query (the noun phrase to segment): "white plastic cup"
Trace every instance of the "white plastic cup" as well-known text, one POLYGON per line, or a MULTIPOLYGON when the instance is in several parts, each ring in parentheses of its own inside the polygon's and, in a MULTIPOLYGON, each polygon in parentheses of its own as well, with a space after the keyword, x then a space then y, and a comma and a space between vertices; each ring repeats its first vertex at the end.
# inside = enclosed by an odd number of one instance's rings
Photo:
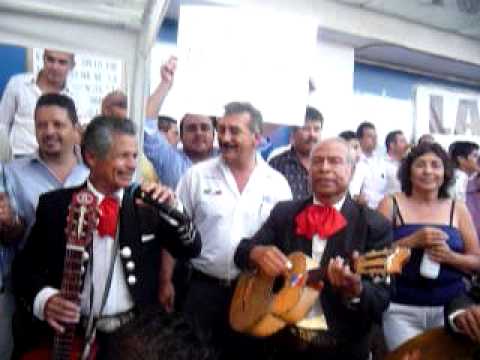
POLYGON ((439 275, 440 269, 440 264, 437 262, 431 259, 429 255, 425 252, 422 259, 420 267, 420 274, 424 277, 430 279, 437 279, 439 275))

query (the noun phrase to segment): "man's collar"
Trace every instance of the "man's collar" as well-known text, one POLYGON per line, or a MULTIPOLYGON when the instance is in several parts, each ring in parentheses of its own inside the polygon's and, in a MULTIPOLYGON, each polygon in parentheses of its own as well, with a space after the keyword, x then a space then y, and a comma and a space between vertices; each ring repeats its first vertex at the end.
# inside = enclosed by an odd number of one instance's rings
MULTIPOLYGON (((341 211, 341 207, 342 208, 344 203, 346 199, 346 194, 344 194, 342 198, 337 202, 334 205, 333 203, 333 207, 338 211, 341 211)), ((313 204, 321 205, 325 205, 317 199, 316 198, 314 194, 313 200, 313 204)))
MULTIPOLYGON (((40 91, 40 87, 38 85, 39 76, 40 76, 43 70, 42 68, 38 73, 34 74, 32 74, 32 77, 26 80, 33 85, 37 86, 37 87, 40 91)), ((62 88, 60 91, 60 93, 70 94, 72 93, 70 88, 68 85, 68 74, 67 77, 66 77, 62 88)))
POLYGON ((369 155, 368 155, 362 151, 360 155, 360 160, 363 159, 367 160, 370 159, 374 158, 375 156, 375 151, 371 151, 373 152, 369 155))
MULTIPOLYGON (((91 182, 88 178, 86 182, 87 189, 93 193, 96 197, 99 204, 102 201, 105 196, 106 195, 102 193, 95 188, 91 182)), ((124 193, 124 189, 122 188, 114 193, 113 195, 118 199, 119 203, 122 203, 124 193)))
MULTIPOLYGON (((266 164, 260 154, 255 151, 253 155, 253 159, 254 163, 253 169, 257 168, 257 166, 262 165, 263 165, 262 162, 266 164)), ((219 158, 221 166, 231 171, 230 167, 224 160, 222 155, 220 153, 219 158)))
MULTIPOLYGON (((77 164, 83 164, 83 157, 82 159, 80 148, 77 146, 76 145, 73 149, 74 155, 77 161, 77 164)), ((37 149, 30 157, 31 161, 35 161, 44 163, 45 165, 46 163, 40 154, 39 149, 37 149)))
POLYGON ((387 152, 386 156, 389 161, 395 163, 399 163, 402 161, 395 158, 395 157, 388 153, 387 152))

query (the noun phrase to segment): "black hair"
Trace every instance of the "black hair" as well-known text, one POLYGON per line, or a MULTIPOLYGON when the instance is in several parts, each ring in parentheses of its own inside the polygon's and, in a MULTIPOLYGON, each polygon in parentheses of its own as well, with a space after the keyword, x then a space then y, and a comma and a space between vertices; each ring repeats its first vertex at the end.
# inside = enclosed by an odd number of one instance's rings
POLYGON ((37 101, 35 109, 34 116, 36 119, 38 109, 42 107, 49 106, 57 106, 66 110, 69 118, 75 127, 78 123, 78 117, 75 105, 73 100, 68 96, 60 94, 52 93, 41 95, 37 101))
POLYGON ((323 116, 320 111, 313 107, 309 106, 307 106, 305 116, 305 122, 308 121, 319 121, 321 124, 322 129, 323 127, 324 120, 323 116))
POLYGON ((363 137, 365 130, 370 129, 371 129, 375 130, 375 126, 372 123, 368 122, 362 122, 358 127, 356 131, 357 137, 358 138, 360 139, 363 138, 363 137))
POLYGON ((348 130, 341 132, 338 136, 346 141, 349 141, 354 139, 358 139, 357 135, 354 131, 348 130))
MULTIPOLYGON (((194 114, 186 114, 181 120, 179 126, 180 139, 181 138, 183 138, 184 130, 184 123, 187 117, 189 116, 196 115, 194 114)), ((212 127, 212 131, 213 133, 216 127, 216 117, 212 116, 204 116, 209 119, 210 119, 212 127)))
POLYGON ((439 190, 438 197, 441 198, 447 198, 450 196, 448 190, 452 183, 453 179, 453 167, 450 158, 442 146, 437 143, 422 143, 412 148, 412 149, 407 156, 402 162, 398 172, 398 177, 400 181, 402 191, 409 197, 412 193, 411 170, 413 164, 416 159, 428 153, 433 153, 441 159, 444 169, 444 180, 439 190))
POLYGON ((461 157, 466 158, 473 152, 479 149, 479 145, 473 142, 467 141, 456 141, 449 146, 449 151, 450 157, 453 162, 455 167, 459 168, 459 163, 458 158, 461 157))
POLYGON ((160 115, 157 120, 158 128, 165 132, 167 132, 172 126, 176 126, 177 122, 174 118, 167 116, 160 115))
POLYGON ((387 152, 391 151, 390 150, 391 145, 396 142, 397 139, 396 139, 398 135, 402 135, 404 133, 400 130, 396 130, 388 133, 385 140, 385 144, 387 152))

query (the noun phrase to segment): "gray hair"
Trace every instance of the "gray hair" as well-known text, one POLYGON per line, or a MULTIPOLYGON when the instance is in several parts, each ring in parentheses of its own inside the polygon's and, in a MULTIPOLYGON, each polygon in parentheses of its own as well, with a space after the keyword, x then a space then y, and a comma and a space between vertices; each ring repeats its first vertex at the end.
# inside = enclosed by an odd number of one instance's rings
POLYGON ((338 137, 331 137, 333 138, 328 138, 321 141, 314 145, 312 149, 310 154, 310 158, 311 158, 318 147, 325 143, 330 142, 334 142, 339 143, 345 146, 347 150, 346 157, 347 164, 353 168, 355 164, 355 156, 348 142, 342 138, 338 137))
POLYGON ((134 123, 128 119, 120 119, 113 117, 101 116, 97 116, 89 123, 82 137, 81 150, 82 156, 85 163, 85 152, 91 153, 100 159, 104 159, 107 155, 113 143, 113 134, 123 134, 135 136, 136 134, 136 128, 134 123))
POLYGON ((261 134, 263 129, 263 119, 260 111, 254 107, 254 106, 247 102, 229 102, 225 107, 225 116, 241 114, 242 113, 247 113, 250 115, 250 119, 249 128, 253 134, 261 134))

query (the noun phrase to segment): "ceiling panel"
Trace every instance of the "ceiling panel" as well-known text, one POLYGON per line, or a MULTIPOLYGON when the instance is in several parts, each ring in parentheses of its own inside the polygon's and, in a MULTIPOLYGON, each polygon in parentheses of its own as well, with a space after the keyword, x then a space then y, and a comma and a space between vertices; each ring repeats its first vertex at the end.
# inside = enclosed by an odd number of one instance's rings
POLYGON ((355 57, 357 61, 379 64, 387 67, 403 69, 410 71, 444 79, 449 79, 453 81, 459 81, 477 86, 480 86, 480 67, 473 65, 450 59, 446 59, 420 52, 394 46, 386 45, 372 45, 361 48, 355 50, 355 57))
POLYGON ((335 1, 359 7, 388 15, 402 18, 414 22, 473 37, 480 40, 480 1, 476 0, 369 0, 335 0, 335 1))

